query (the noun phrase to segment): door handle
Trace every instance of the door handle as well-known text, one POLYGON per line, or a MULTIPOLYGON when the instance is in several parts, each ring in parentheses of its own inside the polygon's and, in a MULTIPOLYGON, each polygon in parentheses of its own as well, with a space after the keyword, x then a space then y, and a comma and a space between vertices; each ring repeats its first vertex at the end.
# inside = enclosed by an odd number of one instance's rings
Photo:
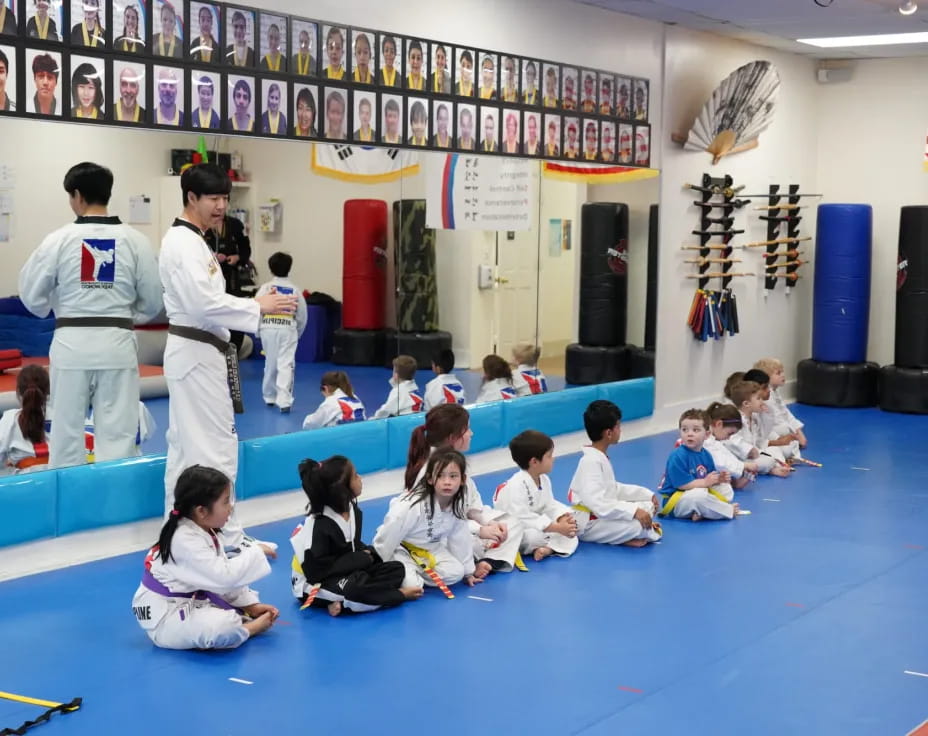
POLYGON ((505 284, 509 283, 509 279, 501 277, 496 277, 494 281, 498 284, 505 284))

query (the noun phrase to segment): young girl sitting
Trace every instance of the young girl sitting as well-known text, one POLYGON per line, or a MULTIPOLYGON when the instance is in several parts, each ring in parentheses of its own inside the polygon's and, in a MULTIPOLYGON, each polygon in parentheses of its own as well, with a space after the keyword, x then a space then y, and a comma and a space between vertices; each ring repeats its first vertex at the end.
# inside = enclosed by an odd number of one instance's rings
POLYGON ((526 342, 520 342, 513 347, 512 354, 516 367, 512 374, 513 378, 513 385, 519 397, 547 392, 547 386, 545 374, 536 366, 542 352, 536 345, 526 342))
POLYGON ((346 373, 342 371, 329 371, 322 375, 320 389, 325 398, 315 412, 306 416, 303 422, 303 429, 312 429, 365 420, 365 410, 363 404, 355 395, 349 379, 346 373))
POLYGON ((16 392, 21 408, 6 411, 0 419, 0 475, 27 472, 47 466, 49 450, 48 446, 45 413, 46 404, 49 392, 49 375, 44 367, 36 365, 26 365, 21 369, 17 378, 16 392))
POLYGON ((507 362, 500 356, 493 354, 485 356, 482 363, 484 378, 476 402, 478 404, 494 401, 512 399, 516 397, 516 391, 513 385, 513 377, 512 370, 507 362))
POLYGON ((185 468, 177 480, 174 497, 174 507, 162 528, 158 542, 147 555, 142 581, 133 598, 133 613, 154 644, 169 649, 217 649, 238 647, 250 637, 269 629, 280 613, 274 606, 260 603, 256 593, 248 585, 270 573, 270 566, 261 547, 246 540, 242 544, 239 554, 229 560, 215 531, 225 526, 232 512, 230 480, 218 470, 198 465, 185 468))
POLYGON ((337 454, 322 462, 307 459, 300 463, 299 470, 303 489, 309 499, 308 516, 294 531, 290 540, 294 550, 291 580, 294 595, 302 604, 316 584, 320 587, 312 605, 328 608, 330 615, 337 616, 345 609, 354 612, 370 612, 385 606, 393 606, 422 596, 422 586, 402 587, 406 570, 399 561, 383 562, 373 547, 364 544, 361 537, 362 513, 355 500, 362 492, 362 480, 350 460, 337 454))
MULTIPOLYGON (((706 411, 709 422, 709 433, 704 443, 704 447, 710 454, 718 471, 730 473, 730 486, 735 489, 742 489, 753 481, 758 471, 758 464, 751 460, 741 460, 725 445, 726 441, 742 429, 743 423, 741 413, 733 404, 717 402, 713 402, 706 411)), ((722 492, 730 500, 734 495, 729 492, 722 492)))
POLYGON ((423 570, 430 567, 446 585, 451 585, 463 579, 470 587, 483 581, 476 576, 470 533, 465 519, 466 505, 466 463, 462 454, 446 446, 435 451, 429 459, 424 477, 413 489, 392 499, 387 514, 374 539, 374 548, 383 560, 388 561, 395 559, 403 563, 406 571, 404 588, 436 584, 423 570))

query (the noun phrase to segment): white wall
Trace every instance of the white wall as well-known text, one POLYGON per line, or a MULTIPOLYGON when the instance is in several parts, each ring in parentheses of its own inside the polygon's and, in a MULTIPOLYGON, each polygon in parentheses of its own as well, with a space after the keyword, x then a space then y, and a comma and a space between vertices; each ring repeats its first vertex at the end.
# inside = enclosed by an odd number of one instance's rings
MULTIPOLYGON (((695 241, 690 233, 698 224, 699 212, 691 203, 699 197, 682 186, 687 182, 698 182, 704 171, 719 177, 729 174, 749 192, 765 192, 770 183, 799 183, 805 191, 818 191, 818 96, 822 93, 814 79, 814 64, 808 59, 669 25, 666 30, 664 120, 661 189, 658 329, 656 379, 656 413, 661 418, 674 418, 691 405, 703 406, 720 394, 726 376, 736 370, 745 370, 759 357, 771 355, 781 358, 791 375, 798 360, 809 356, 811 328, 811 267, 803 270, 810 278, 800 281, 788 297, 781 285, 765 299, 761 276, 732 280, 738 301, 741 332, 736 336, 701 344, 686 327, 686 318, 697 283, 684 277, 697 269, 682 262, 687 256, 680 246, 695 241), (669 141, 671 131, 684 133, 720 81, 740 65, 765 58, 775 63, 781 78, 780 98, 772 126, 761 135, 759 148, 725 158, 714 167, 708 153, 686 151, 669 141)), ((737 212, 735 227, 748 230, 735 240, 735 244, 764 239, 766 227, 750 207, 737 212)), ((762 257, 755 250, 734 251, 745 262, 738 269, 762 274, 762 257)), ((814 209, 801 222, 804 233, 814 234, 814 209)))

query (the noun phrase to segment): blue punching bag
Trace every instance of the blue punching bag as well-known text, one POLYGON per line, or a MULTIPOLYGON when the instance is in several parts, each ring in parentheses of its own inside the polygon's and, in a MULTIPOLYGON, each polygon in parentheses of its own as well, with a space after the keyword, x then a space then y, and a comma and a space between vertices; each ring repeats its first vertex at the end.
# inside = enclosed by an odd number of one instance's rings
POLYGON ((818 206, 814 282, 812 356, 814 360, 829 363, 860 363, 866 360, 869 314, 872 228, 872 206, 859 204, 823 204, 818 206))

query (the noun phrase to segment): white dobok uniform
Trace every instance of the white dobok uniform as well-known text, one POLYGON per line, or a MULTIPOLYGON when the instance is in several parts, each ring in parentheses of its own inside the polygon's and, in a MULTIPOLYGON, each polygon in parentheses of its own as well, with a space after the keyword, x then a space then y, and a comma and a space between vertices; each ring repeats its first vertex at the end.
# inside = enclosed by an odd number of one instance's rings
POLYGON ((239 554, 229 560, 218 537, 187 518, 181 518, 171 542, 171 558, 164 562, 153 548, 146 559, 146 569, 132 602, 133 611, 139 624, 157 646, 172 649, 217 649, 237 647, 249 638, 249 634, 242 624, 242 616, 236 609, 260 602, 258 594, 247 586, 271 573, 270 566, 261 547, 244 542, 239 554))
POLYGON ((419 392, 418 386, 414 380, 408 380, 397 383, 391 377, 390 381, 391 390, 385 402, 374 414, 374 419, 410 414, 422 411, 424 402, 422 396, 419 392))
POLYGON ((139 381, 137 344, 132 323, 145 323, 161 312, 162 296, 154 250, 144 235, 121 223, 118 217, 84 216, 50 234, 29 257, 19 274, 19 295, 28 310, 42 319, 53 309, 57 319, 102 318, 125 320, 125 326, 57 326, 50 348, 50 395, 56 418, 50 437, 50 465, 57 467, 86 463, 83 426, 88 407, 92 405, 97 419, 97 456, 99 461, 133 456, 138 419, 139 381))
POLYGON ((297 296, 297 310, 295 314, 266 314, 262 316, 259 330, 259 334, 265 355, 265 365, 262 386, 262 393, 265 402, 287 410, 293 403, 293 389, 297 344, 306 327, 307 321, 307 313, 306 302, 297 286, 288 278, 276 277, 260 287, 256 295, 260 297, 269 293, 277 293, 297 296))
MULTIPOLYGON (((151 438, 157 429, 157 424, 153 416, 144 403, 140 401, 138 405, 139 412, 137 433, 136 433, 134 450, 131 456, 138 456, 142 454, 141 444, 151 438)), ((85 446, 88 462, 96 462, 95 448, 96 450, 95 425, 93 412, 91 409, 85 421, 85 446)))
MULTIPOLYGON (((785 462, 786 458, 782 447, 772 447, 768 445, 772 428, 770 412, 753 413, 750 417, 742 413, 742 429, 729 440, 729 448, 740 458, 744 447, 755 448, 761 453, 754 460, 758 465, 758 473, 767 474, 777 465, 777 461, 785 462)), ((741 459, 747 459, 746 455, 741 459)))
POLYGON ((22 409, 12 409, 4 412, 0 420, 0 475, 9 475, 46 469, 48 465, 49 448, 47 439, 48 435, 49 422, 46 421, 46 443, 34 443, 23 436, 18 422, 22 409))
POLYGON ((450 374, 440 374, 426 384, 424 396, 424 411, 427 412, 436 406, 444 404, 456 404, 463 405, 466 400, 463 386, 455 375, 450 374))
POLYGON ((444 512, 436 502, 433 511, 427 498, 415 504, 415 499, 407 492, 391 499, 388 511, 373 540, 373 546, 383 561, 397 560, 403 563, 406 569, 406 576, 403 583, 403 587, 413 587, 425 585, 434 586, 434 582, 413 559, 403 542, 415 546, 431 555, 430 565, 445 584, 451 585, 474 573, 475 569, 471 536, 466 521, 455 516, 450 509, 444 512))
POLYGON ((358 398, 349 396, 340 389, 336 389, 333 393, 325 398, 315 412, 306 416, 302 425, 303 429, 313 429, 366 420, 365 409, 362 402, 358 398))
MULTIPOLYGON (((772 437, 777 438, 801 430, 804 424, 794 416, 780 395, 778 389, 771 388, 770 397, 766 402, 771 427, 772 437)), ((797 439, 787 445, 779 447, 786 458, 801 458, 801 451, 797 439)))
MULTIPOLYGON (((165 479, 165 516, 173 508, 174 490, 178 476, 186 467, 196 464, 214 468, 226 474, 234 484, 237 472, 238 446, 232 402, 228 386, 226 356, 213 345, 168 333, 164 359, 164 372, 169 392, 169 425, 166 436, 168 446, 165 479)), ((164 305, 170 323, 207 331, 224 341, 230 340, 230 329, 254 334, 259 327, 260 307, 255 299, 234 297, 225 293, 225 283, 220 266, 197 227, 177 218, 163 238, 159 266, 164 292, 164 305)), ((224 530, 229 544, 234 547, 241 538, 241 530, 234 513, 224 530)))
MULTIPOLYGON (((740 460, 725 444, 709 434, 704 442, 703 446, 711 455, 718 472, 728 471, 732 479, 739 479, 745 474, 744 461, 740 460)), ((715 490, 725 497, 728 501, 732 501, 734 497, 734 491, 730 483, 720 483, 713 486, 715 490)))
POLYGON ((525 364, 520 364, 517 368, 513 370, 513 377, 512 384, 516 391, 518 397, 547 392, 547 386, 546 377, 542 371, 536 367, 525 364))
POLYGON ((475 403, 478 404, 501 400, 507 400, 515 398, 517 394, 512 382, 504 378, 499 378, 483 382, 479 392, 475 403))
POLYGON ((658 541, 662 536, 655 528, 645 529, 633 516, 640 507, 656 518, 653 503, 654 493, 643 486, 617 483, 608 455, 591 446, 586 446, 570 484, 568 500, 574 509, 574 515, 578 525, 578 536, 581 541, 614 544, 621 544, 636 539, 658 541))
POLYGON ((554 499, 550 478, 545 474, 540 476, 541 486, 537 486, 529 473, 520 469, 504 484, 498 489, 494 497, 494 505, 496 509, 507 512, 510 516, 519 520, 523 529, 521 552, 528 554, 533 552, 540 547, 548 547, 557 555, 568 556, 576 552, 579 542, 578 537, 568 537, 559 533, 544 531, 564 514, 572 514, 572 509, 554 499))

